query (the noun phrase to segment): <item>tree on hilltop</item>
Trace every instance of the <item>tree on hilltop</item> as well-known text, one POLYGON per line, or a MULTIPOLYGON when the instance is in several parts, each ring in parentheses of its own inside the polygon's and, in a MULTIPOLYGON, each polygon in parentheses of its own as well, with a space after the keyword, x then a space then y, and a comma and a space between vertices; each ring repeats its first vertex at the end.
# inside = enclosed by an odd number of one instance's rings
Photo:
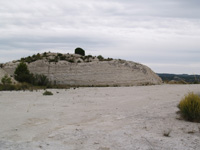
POLYGON ((79 54, 80 55, 85 56, 85 52, 81 47, 80 49, 79 47, 75 49, 75 54, 79 54))

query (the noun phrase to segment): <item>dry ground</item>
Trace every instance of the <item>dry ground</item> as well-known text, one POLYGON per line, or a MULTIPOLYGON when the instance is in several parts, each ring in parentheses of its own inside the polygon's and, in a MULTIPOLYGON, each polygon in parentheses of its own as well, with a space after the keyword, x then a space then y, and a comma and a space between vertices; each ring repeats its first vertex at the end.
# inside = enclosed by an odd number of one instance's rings
POLYGON ((42 96, 43 90, 31 92, 27 91, 0 92, 0 150, 90 150, 174 150, 178 149, 183 150, 198 150, 200 147, 200 123, 191 123, 179 119, 176 113, 178 110, 177 105, 184 95, 191 91, 196 93, 200 92, 200 85, 158 85, 156 86, 118 87, 98 88, 83 88, 64 90, 50 90, 55 94, 52 96, 42 96))

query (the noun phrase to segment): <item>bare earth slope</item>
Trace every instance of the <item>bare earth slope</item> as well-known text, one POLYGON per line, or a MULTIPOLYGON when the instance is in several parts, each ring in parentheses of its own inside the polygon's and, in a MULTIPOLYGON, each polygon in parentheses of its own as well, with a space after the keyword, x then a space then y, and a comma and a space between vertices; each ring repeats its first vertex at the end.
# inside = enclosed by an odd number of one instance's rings
POLYGON ((182 97, 190 91, 197 93, 200 91, 200 85, 158 85, 154 86, 120 87, 96 88, 83 88, 64 90, 50 90, 55 94, 52 96, 42 96, 43 91, 33 92, 24 91, 16 92, 0 92, 0 150, 54 150, 56 149, 61 150, 152 150, 198 150, 200 146, 200 123, 192 123, 177 119, 178 115, 176 113, 177 109, 177 105, 182 97), (169 132, 169 138, 163 135, 169 132))
MULTIPOLYGON (((69 55, 75 59, 73 64, 67 61, 50 62, 46 59, 38 60, 29 64, 28 63, 29 70, 33 73, 43 74, 47 76, 52 81, 56 81, 57 84, 71 85, 94 86, 125 86, 140 85, 157 84, 161 84, 162 80, 148 67, 134 62, 122 60, 100 61, 95 59, 88 60, 92 62, 85 62, 77 63, 77 61, 80 61, 81 56, 77 55, 69 55)), ((7 71, 8 73, 13 74, 16 67, 19 62, 15 63, 8 63, 4 65, 3 69, 7 71)))

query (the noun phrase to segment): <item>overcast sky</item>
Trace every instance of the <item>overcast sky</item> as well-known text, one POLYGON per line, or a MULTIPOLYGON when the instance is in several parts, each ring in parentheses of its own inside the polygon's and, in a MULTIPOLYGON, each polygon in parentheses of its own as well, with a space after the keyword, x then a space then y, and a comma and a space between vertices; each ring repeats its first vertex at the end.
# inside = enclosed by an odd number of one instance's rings
POLYGON ((0 63, 14 60, 37 53, 48 51, 54 52, 73 53, 75 48, 78 47, 85 49, 86 54, 97 55, 101 55, 105 57, 119 58, 138 62, 147 65, 154 71, 160 73, 179 73, 200 74, 200 0, 72 0, 0 0, 0 63))

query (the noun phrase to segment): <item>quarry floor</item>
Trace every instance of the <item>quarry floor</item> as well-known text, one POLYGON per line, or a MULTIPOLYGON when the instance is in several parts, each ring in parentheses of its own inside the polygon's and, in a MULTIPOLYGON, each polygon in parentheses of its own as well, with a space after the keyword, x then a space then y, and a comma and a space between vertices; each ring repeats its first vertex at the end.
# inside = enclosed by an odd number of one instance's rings
POLYGON ((6 91, 0 92, 0 150, 198 150, 200 147, 200 123, 193 123, 182 120, 176 112, 178 111, 177 105, 187 92, 192 92, 200 94, 200 85, 156 85, 154 86, 115 87, 95 88, 90 88, 64 89, 60 90, 56 89, 48 89, 55 95, 49 96, 43 96, 44 90, 34 91, 6 91))

